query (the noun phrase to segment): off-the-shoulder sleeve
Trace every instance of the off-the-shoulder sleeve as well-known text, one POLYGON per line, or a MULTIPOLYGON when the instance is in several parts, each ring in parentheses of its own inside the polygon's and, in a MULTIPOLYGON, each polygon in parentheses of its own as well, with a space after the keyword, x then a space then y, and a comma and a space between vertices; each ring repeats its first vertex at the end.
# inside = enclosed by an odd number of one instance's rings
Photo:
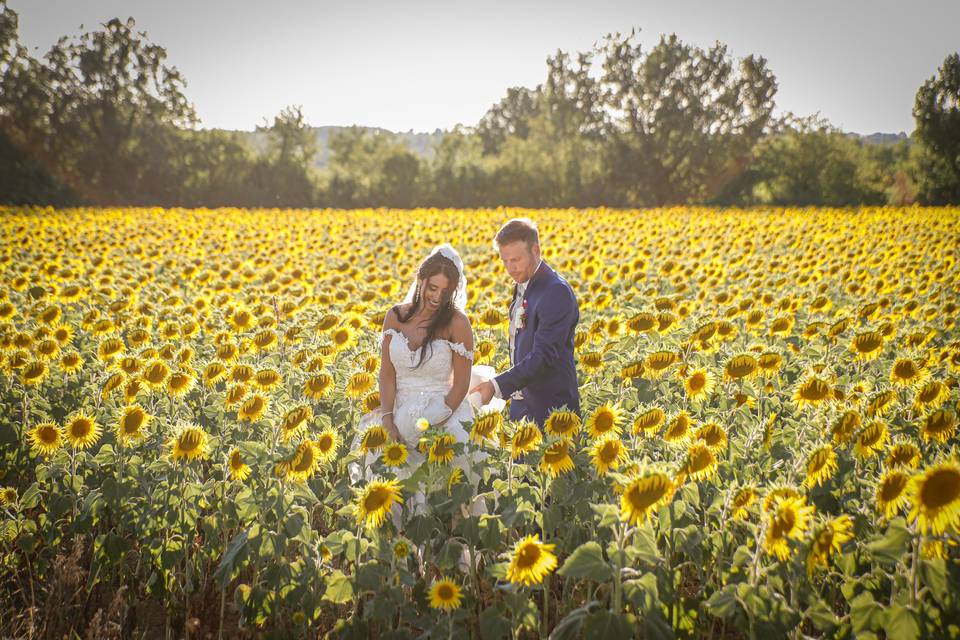
POLYGON ((451 349, 458 354, 472 362, 474 358, 473 351, 467 350, 463 344, 459 342, 449 342, 451 349))

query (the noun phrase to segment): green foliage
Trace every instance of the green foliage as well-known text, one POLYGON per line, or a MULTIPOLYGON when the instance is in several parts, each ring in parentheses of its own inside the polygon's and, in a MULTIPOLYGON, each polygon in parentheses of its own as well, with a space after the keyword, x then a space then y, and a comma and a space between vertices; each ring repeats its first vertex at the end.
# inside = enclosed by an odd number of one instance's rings
POLYGON ((926 204, 947 204, 960 202, 960 54, 955 53, 948 56, 938 70, 938 75, 925 81, 916 94, 913 113, 916 123, 915 136, 921 147, 915 170, 919 200, 926 204))

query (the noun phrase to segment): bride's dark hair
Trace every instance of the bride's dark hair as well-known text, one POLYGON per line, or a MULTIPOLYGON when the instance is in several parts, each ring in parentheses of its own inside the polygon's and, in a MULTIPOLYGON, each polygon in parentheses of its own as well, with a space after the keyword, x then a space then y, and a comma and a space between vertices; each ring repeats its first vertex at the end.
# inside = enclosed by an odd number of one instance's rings
POLYGON ((410 320, 420 307, 423 301, 422 282, 437 274, 443 274, 449 281, 448 288, 444 291, 439 310, 434 316, 428 326, 426 336, 420 349, 420 356, 417 367, 423 363, 427 346, 431 344, 439 332, 450 324, 454 315, 454 307, 452 301, 452 297, 459 284, 459 270, 451 260, 437 252, 427 257, 420 265, 417 272, 417 283, 412 303, 403 315, 398 307, 393 308, 401 323, 405 324, 410 320))

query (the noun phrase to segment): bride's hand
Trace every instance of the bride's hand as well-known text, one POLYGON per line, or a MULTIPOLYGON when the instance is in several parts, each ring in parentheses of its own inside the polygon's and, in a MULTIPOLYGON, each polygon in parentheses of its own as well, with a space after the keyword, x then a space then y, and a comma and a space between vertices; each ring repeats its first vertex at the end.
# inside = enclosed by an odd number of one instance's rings
POLYGON ((406 444, 398 429, 395 425, 391 416, 386 416, 383 421, 383 426, 386 430, 392 439, 399 443, 406 445, 406 444))

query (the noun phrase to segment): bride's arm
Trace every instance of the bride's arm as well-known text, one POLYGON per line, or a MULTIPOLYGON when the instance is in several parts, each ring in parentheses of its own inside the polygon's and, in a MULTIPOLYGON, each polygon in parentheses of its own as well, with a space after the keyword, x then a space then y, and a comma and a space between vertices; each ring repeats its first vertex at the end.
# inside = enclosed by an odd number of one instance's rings
MULTIPOLYGON (((386 333, 381 340, 381 349, 380 368, 378 378, 381 409, 392 413, 383 416, 382 425, 395 440, 402 441, 399 431, 395 425, 392 412, 395 405, 396 391, 396 372, 389 355, 389 347, 392 336, 386 333)), ((383 329, 398 329, 395 316, 392 309, 385 315, 383 329)))
MULTIPOLYGON (((453 357, 453 383, 445 398, 445 403, 452 413, 462 402, 466 396, 471 380, 471 374, 472 360, 454 350, 453 357)), ((472 352, 474 347, 472 330, 469 319, 464 313, 457 313, 452 323, 451 330, 451 342, 462 344, 466 351, 472 352)))

